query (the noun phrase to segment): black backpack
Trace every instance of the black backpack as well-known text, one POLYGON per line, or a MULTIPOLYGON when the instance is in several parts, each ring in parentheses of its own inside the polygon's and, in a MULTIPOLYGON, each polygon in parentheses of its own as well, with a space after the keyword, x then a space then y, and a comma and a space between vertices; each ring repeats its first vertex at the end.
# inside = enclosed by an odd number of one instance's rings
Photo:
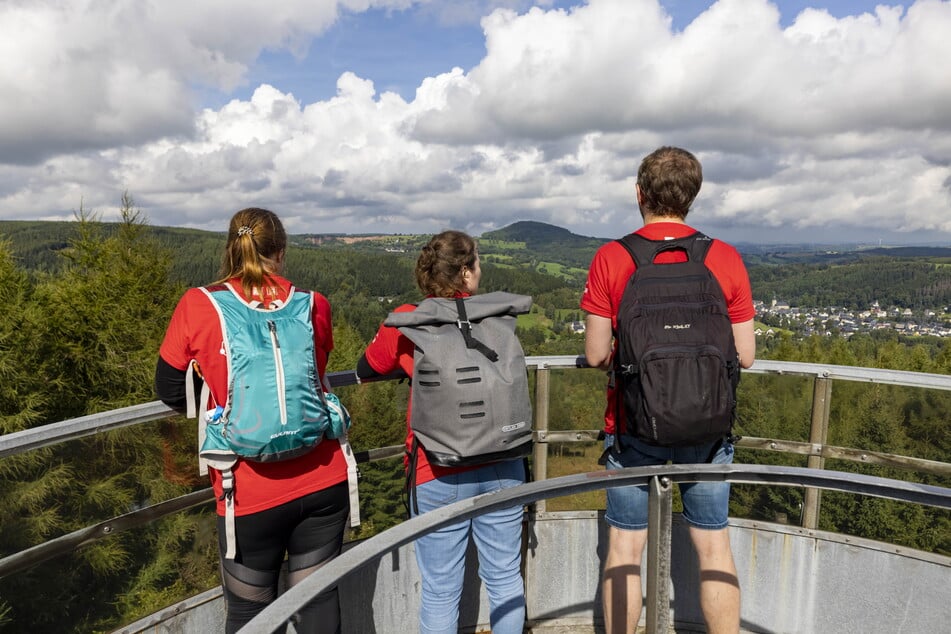
POLYGON ((738 357, 724 295, 719 283, 704 262, 713 240, 700 232, 672 240, 652 241, 633 233, 619 240, 634 260, 637 269, 627 283, 619 308, 615 335, 619 342, 613 370, 626 416, 616 416, 616 439, 624 431, 650 444, 670 447, 700 445, 730 436, 735 415, 736 391, 740 376, 738 357), (683 250, 688 258, 684 262, 656 264, 655 259, 661 252, 683 250))

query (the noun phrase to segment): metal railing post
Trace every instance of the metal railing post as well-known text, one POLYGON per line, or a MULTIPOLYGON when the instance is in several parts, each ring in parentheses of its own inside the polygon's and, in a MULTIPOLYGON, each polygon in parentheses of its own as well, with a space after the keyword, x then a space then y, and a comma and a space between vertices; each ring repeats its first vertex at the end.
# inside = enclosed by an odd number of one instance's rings
POLYGON ((670 588, 672 513, 672 485, 669 477, 655 476, 650 479, 649 490, 648 523, 648 573, 646 583, 646 634, 667 634, 670 620, 670 588))
MULTIPOLYGON (((536 369, 536 378, 534 412, 534 428, 540 441, 535 443, 533 451, 533 480, 538 481, 547 480, 548 443, 545 436, 549 428, 550 371, 547 365, 539 364, 536 369)), ((546 512, 546 502, 543 498, 536 502, 535 508, 536 512, 546 512)))
MULTIPOLYGON (((807 468, 818 469, 824 469, 825 459, 822 455, 822 450, 827 441, 830 411, 832 380, 824 376, 817 376, 814 382, 814 389, 809 442, 814 446, 807 460, 807 468)), ((821 490, 814 488, 805 488, 801 523, 804 528, 811 529, 817 529, 821 498, 821 490)))

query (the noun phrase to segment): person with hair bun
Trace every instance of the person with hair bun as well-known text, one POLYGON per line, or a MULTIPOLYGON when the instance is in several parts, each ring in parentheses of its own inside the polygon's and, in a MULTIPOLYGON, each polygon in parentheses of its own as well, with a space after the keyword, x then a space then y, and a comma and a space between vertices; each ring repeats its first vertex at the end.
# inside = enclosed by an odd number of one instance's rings
MULTIPOLYGON (((281 567, 287 555, 287 585, 293 586, 340 553, 350 508, 347 460, 340 442, 324 439, 302 456, 268 463, 239 459, 232 469, 234 482, 233 495, 237 552, 233 559, 226 558, 225 506, 221 471, 208 469, 216 498, 222 583, 227 608, 226 633, 236 632, 276 598, 281 567)), ((184 413, 187 405, 186 378, 189 365, 195 360, 211 393, 210 403, 200 403, 201 409, 227 403, 229 374, 221 323, 209 294, 199 287, 186 291, 174 311, 159 353, 155 382, 158 398, 171 407, 184 413)), ((248 208, 235 213, 230 222, 218 285, 226 284, 248 305, 269 310, 279 308, 293 292, 293 284, 282 276, 288 237, 278 216, 266 209, 248 208)), ((295 616, 297 632, 338 634, 341 630, 337 588, 317 596, 295 616)), ((312 319, 318 376, 322 384, 333 341, 330 304, 322 294, 313 293, 312 319)))
MULTIPOLYGON (((459 607, 465 570, 465 553, 471 535, 478 549, 479 575, 485 585, 490 605, 490 621, 493 634, 521 634, 525 619, 524 585, 521 574, 522 509, 520 505, 496 511, 442 528, 416 540, 415 551, 422 582, 419 629, 422 634, 458 632, 459 607)), ((414 436, 409 424, 412 402, 407 409, 406 463, 408 482, 415 477, 417 509, 410 509, 412 514, 428 512, 460 500, 522 484, 526 478, 524 461, 513 460, 460 468, 443 467, 429 463, 423 450, 416 452, 415 466, 410 460, 414 436)), ((426 297, 466 297, 477 291, 481 277, 481 268, 475 241, 465 233, 451 230, 436 235, 420 250, 415 269, 416 283, 426 297)), ((414 344, 396 328, 383 325, 379 330, 358 362, 357 373, 362 379, 401 371, 413 376, 414 344)), ((416 310, 413 303, 397 307, 396 313, 416 310)))

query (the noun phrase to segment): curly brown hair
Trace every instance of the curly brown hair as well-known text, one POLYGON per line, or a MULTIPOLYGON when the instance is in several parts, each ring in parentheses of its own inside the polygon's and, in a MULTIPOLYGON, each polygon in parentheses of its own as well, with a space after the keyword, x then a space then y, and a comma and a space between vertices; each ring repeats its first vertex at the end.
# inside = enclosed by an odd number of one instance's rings
POLYGON ((473 269, 478 256, 476 241, 464 232, 448 230, 433 237, 422 249, 417 261, 415 269, 416 282, 421 291, 428 296, 451 298, 458 293, 466 290, 466 285, 463 279, 464 268, 473 269))

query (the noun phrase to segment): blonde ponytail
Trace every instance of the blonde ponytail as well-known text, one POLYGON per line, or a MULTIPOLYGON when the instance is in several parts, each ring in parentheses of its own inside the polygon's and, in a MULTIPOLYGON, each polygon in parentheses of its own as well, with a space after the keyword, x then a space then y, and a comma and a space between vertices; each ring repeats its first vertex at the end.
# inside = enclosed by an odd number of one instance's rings
POLYGON ((279 269, 281 260, 287 244, 287 236, 280 219, 271 211, 259 208, 248 208, 238 212, 232 217, 229 227, 228 236, 217 283, 222 283, 233 278, 240 278, 243 292, 246 298, 251 298, 254 290, 259 289, 262 302, 266 304, 277 297, 276 285, 271 278, 279 269))

